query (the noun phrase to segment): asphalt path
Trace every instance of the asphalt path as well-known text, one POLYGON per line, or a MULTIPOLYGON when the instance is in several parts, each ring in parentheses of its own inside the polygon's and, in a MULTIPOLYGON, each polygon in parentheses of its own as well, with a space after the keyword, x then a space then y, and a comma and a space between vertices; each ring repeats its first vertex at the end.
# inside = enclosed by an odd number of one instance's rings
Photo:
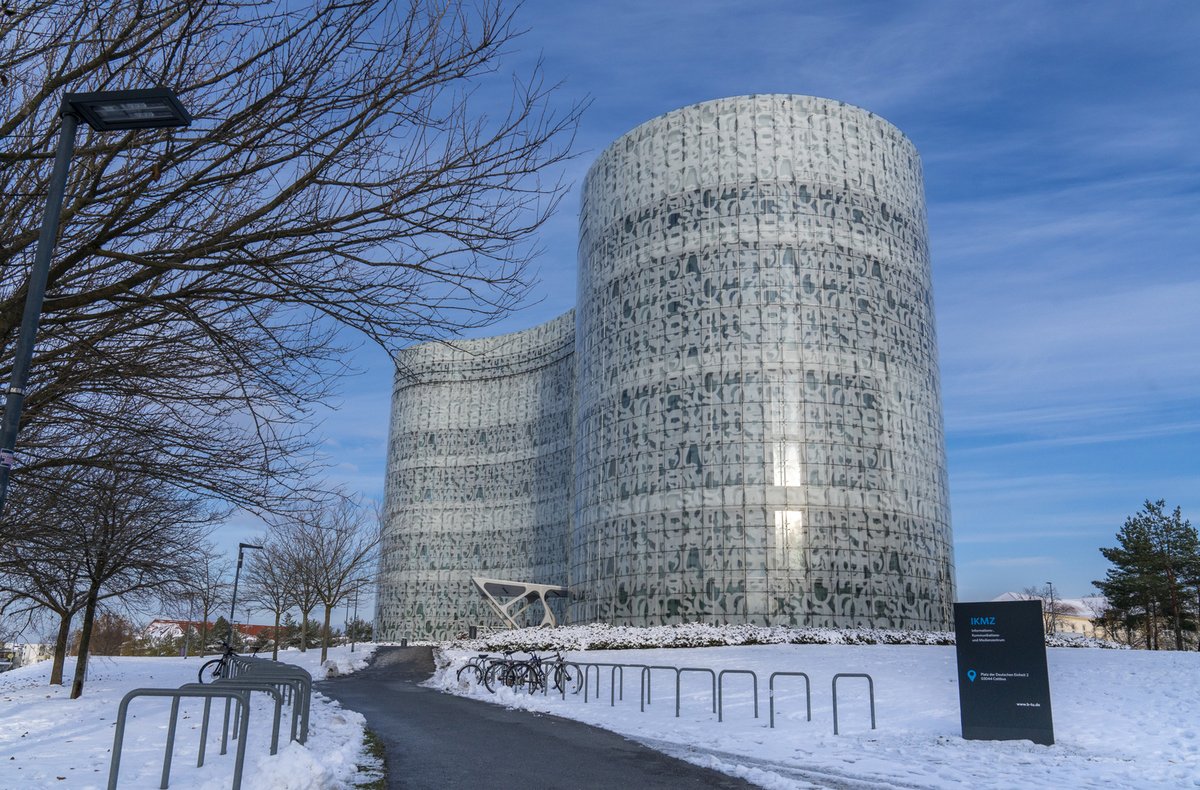
POLYGON ((364 715, 368 725, 384 743, 389 787, 422 790, 468 788, 483 790, 566 790, 599 788, 623 790, 670 788, 751 788, 745 781, 681 761, 607 731, 558 717, 518 711, 421 687, 434 671, 430 647, 379 648, 369 668, 316 684, 319 691, 364 715))

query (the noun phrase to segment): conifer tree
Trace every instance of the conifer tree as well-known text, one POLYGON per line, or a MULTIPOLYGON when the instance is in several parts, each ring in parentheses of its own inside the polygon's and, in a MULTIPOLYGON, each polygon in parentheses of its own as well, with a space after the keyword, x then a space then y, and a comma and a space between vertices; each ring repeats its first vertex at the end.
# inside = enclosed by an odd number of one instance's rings
POLYGON ((1200 539, 1195 528, 1182 515, 1179 507, 1167 513, 1165 500, 1146 500, 1141 511, 1127 519, 1116 537, 1119 545, 1099 550, 1113 566, 1106 573, 1106 579, 1094 582, 1128 629, 1142 629, 1147 649, 1160 649, 1160 622, 1164 622, 1174 639, 1175 650, 1185 650, 1185 631, 1196 632, 1196 604, 1200 602, 1200 574, 1196 571, 1200 562, 1200 539))

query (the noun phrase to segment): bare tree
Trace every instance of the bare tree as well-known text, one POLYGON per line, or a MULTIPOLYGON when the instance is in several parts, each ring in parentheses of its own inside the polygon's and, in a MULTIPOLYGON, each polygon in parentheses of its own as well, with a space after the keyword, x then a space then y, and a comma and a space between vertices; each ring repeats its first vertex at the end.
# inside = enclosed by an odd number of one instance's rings
POLYGON ((327 659, 330 635, 332 610, 361 586, 364 574, 374 564, 380 539, 379 521, 371 516, 368 510, 349 498, 341 498, 335 502, 310 514, 299 522, 295 534, 309 564, 307 570, 311 578, 316 596, 324 608, 321 662, 327 659))
POLYGON ((52 485, 43 480, 27 481, 13 490, 6 516, 5 526, 14 530, 15 538, 0 542, 0 590, 4 591, 4 613, 31 621, 44 609, 57 618, 50 678, 50 685, 61 685, 73 618, 87 603, 84 555, 64 546, 64 539, 74 546, 76 535, 61 535, 61 527, 77 500, 79 469, 67 469, 52 485))
POLYGON ((246 568, 246 584, 247 598, 262 608, 273 613, 274 619, 272 660, 278 660, 281 618, 293 605, 290 593, 296 585, 294 578, 297 568, 289 559, 287 551, 278 542, 276 536, 255 540, 265 546, 262 550, 252 553, 246 568))
MULTIPOLYGON (((100 606, 90 630, 90 638, 87 655, 111 656, 120 655, 129 648, 135 637, 135 627, 131 620, 115 609, 107 606, 100 606)), ((75 648, 78 656, 82 644, 83 630, 78 633, 78 643, 75 648)))
POLYGON ((1063 602, 1058 596, 1052 584, 1047 583, 1041 587, 1033 586, 1026 587, 1023 592, 1029 600, 1038 600, 1042 602, 1044 629, 1047 635, 1058 633, 1062 616, 1072 614, 1073 610, 1070 605, 1063 602))
POLYGON ((57 610, 65 627, 74 608, 83 612, 78 655, 71 695, 74 699, 82 693, 95 617, 101 602, 118 599, 148 598, 180 583, 197 558, 196 542, 218 516, 194 498, 186 498, 152 480, 104 470, 78 470, 78 474, 66 480, 49 508, 42 511, 47 521, 5 543, 0 549, 4 553, 10 593, 57 610), (48 588, 56 590, 58 595, 48 595, 48 588))
POLYGON ((110 473, 96 476, 88 487, 89 504, 75 511, 78 515, 65 525, 79 537, 78 547, 83 554, 87 587, 79 650, 70 698, 81 696, 85 679, 92 631, 98 604, 101 600, 154 594, 170 586, 178 586, 197 558, 196 542, 216 519, 218 515, 207 510, 196 499, 180 497, 156 481, 110 473))
POLYGON ((87 602, 83 590, 81 564, 39 546, 33 541, 9 541, 4 545, 7 571, 0 578, 0 586, 5 596, 5 611, 11 616, 34 616, 39 608, 43 608, 56 616, 58 620, 49 682, 53 685, 61 685, 72 619, 87 602))
POLYGON ((202 657, 208 654, 210 617, 216 615, 222 610, 229 599, 231 591, 231 563, 210 543, 203 546, 201 555, 184 580, 184 593, 193 596, 200 623, 200 648, 202 657))
MULTIPOLYGON (((579 108, 551 111, 551 91, 537 72, 510 81, 510 100, 497 107, 501 57, 516 37, 513 19, 498 1, 325 0, 303 5, 245 0, 216 3, 120 0, 101 3, 43 0, 18 6, 0 21, 0 252, 0 373, 7 377, 45 195, 62 92, 172 84, 197 120, 189 130, 83 133, 74 161, 28 394, 21 443, 25 464, 13 477, 64 464, 99 464, 99 448, 119 448, 129 435, 156 440, 173 462, 161 471, 171 484, 255 508, 280 506, 309 472, 300 459, 306 438, 291 427, 322 396, 342 357, 333 339, 346 326, 390 348, 488 323, 514 307, 528 292, 531 237, 563 193, 552 172, 565 157, 579 108)), ((117 458, 122 469, 149 473, 143 454, 117 458)))
POLYGON ((285 596, 300 612, 300 650, 305 653, 308 648, 308 628, 310 615, 320 602, 315 579, 312 569, 315 563, 311 547, 300 538, 300 520, 295 516, 288 520, 275 520, 269 528, 269 540, 280 548, 281 559, 286 568, 279 577, 285 581, 285 596))

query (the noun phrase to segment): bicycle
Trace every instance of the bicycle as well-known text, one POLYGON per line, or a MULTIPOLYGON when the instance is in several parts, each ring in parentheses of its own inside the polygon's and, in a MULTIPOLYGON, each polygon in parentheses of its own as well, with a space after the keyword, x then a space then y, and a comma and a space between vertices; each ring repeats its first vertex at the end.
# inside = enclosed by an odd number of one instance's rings
POLYGON ((465 673, 469 679, 473 674, 475 684, 478 685, 483 683, 485 673, 487 669, 490 656, 484 653, 469 659, 465 666, 459 669, 456 675, 456 680, 461 682, 464 678, 465 673))
POLYGON ((575 686, 571 693, 577 693, 582 689, 583 677, 578 667, 566 661, 560 651, 556 651, 554 659, 547 662, 552 669, 552 677, 551 681, 555 690, 566 694, 569 686, 575 686))
POLYGON ((511 658, 514 651, 505 651, 503 658, 493 659, 484 672, 483 681, 489 692, 495 692, 497 687, 502 686, 510 688, 516 688, 526 683, 528 670, 525 662, 511 658))
POLYGON ((217 658, 209 660, 202 665, 198 674, 198 682, 203 683, 210 683, 225 677, 226 667, 232 663, 231 658, 238 655, 232 646, 225 640, 220 640, 225 652, 217 658))

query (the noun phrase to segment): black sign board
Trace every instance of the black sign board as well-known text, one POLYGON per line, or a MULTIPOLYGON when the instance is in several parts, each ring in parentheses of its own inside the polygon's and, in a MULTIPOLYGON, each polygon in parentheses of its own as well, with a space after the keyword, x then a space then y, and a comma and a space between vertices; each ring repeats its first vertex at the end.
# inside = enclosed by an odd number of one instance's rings
POLYGON ((958 679, 962 732, 964 739, 1007 740, 1027 739, 1048 746, 1054 742, 1041 601, 1026 601, 954 604, 958 679))

